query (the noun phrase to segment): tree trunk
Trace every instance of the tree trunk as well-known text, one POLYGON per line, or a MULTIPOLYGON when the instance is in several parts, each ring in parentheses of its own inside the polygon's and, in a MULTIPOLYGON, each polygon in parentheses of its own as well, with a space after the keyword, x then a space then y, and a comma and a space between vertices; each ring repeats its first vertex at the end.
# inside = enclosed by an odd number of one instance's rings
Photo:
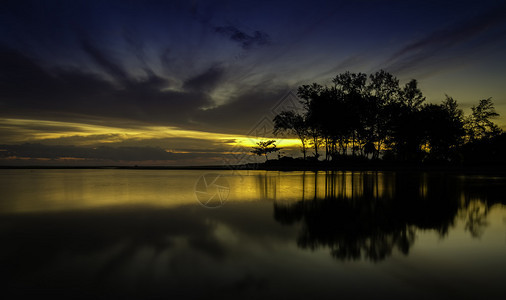
POLYGON ((313 135, 313 140, 315 152, 315 157, 317 160, 319 155, 318 152, 318 137, 315 135, 313 135))
POLYGON ((352 137, 352 156, 355 156, 355 132, 353 132, 352 137))

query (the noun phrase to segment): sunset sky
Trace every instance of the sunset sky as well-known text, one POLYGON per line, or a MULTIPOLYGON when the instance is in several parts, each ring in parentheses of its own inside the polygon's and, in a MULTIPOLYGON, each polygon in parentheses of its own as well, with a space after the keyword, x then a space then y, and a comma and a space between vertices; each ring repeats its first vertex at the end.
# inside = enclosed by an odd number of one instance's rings
MULTIPOLYGON (((506 5, 504 1, 167 1, 3 1, 0 15, 0 165, 214 165, 249 161, 249 147, 257 140, 268 136, 273 115, 281 108, 294 105, 293 93, 299 85, 315 82, 327 83, 337 74, 346 71, 371 73, 383 69, 398 77, 402 84, 416 78, 428 102, 439 103, 447 94, 456 99, 467 114, 478 100, 491 97, 500 116, 495 121, 504 128, 506 122, 506 5)), ((295 140, 278 140, 288 154, 294 154, 295 140)))

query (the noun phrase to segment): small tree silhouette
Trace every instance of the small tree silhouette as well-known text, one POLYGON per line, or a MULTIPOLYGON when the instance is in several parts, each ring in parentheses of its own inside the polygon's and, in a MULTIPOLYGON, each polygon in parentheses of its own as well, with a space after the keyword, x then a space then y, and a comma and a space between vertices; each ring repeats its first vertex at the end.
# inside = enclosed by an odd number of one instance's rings
POLYGON ((253 149, 251 152, 261 157, 263 154, 268 162, 268 158, 267 154, 274 152, 280 151, 281 149, 282 148, 278 148, 275 144, 275 140, 268 140, 266 141, 261 141, 257 142, 257 147, 253 147, 253 149))

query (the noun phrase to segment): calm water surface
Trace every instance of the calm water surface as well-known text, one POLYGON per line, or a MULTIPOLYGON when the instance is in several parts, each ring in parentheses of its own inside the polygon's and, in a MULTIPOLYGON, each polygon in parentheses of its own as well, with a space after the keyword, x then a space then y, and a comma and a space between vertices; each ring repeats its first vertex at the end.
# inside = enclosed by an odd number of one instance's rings
POLYGON ((220 171, 148 170, 0 170, 0 274, 3 278, 0 292, 3 299, 45 295, 60 298, 104 299, 153 298, 259 299, 264 298, 292 299, 339 298, 444 299, 506 299, 506 177, 466 176, 439 173, 313 172, 220 171))

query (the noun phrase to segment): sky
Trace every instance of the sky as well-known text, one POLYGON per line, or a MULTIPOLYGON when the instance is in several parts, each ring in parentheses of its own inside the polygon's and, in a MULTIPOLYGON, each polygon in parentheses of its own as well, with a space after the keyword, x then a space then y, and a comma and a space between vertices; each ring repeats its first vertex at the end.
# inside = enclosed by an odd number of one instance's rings
MULTIPOLYGON (((0 165, 218 165, 250 162, 255 159, 249 152, 256 141, 271 137, 272 119, 276 112, 298 105, 294 93, 299 85, 315 82, 326 84, 336 75, 345 71, 371 73, 383 69, 398 77, 401 84, 416 78, 429 103, 439 103, 448 95, 456 99, 466 114, 481 99, 491 97, 500 116, 495 121, 505 129, 506 122, 506 3, 502 1, 373 1, 131 1, 50 1, 3 0, 0 15, 0 165)), ((277 137, 278 146, 284 148, 284 154, 297 155, 296 140, 277 137)))

